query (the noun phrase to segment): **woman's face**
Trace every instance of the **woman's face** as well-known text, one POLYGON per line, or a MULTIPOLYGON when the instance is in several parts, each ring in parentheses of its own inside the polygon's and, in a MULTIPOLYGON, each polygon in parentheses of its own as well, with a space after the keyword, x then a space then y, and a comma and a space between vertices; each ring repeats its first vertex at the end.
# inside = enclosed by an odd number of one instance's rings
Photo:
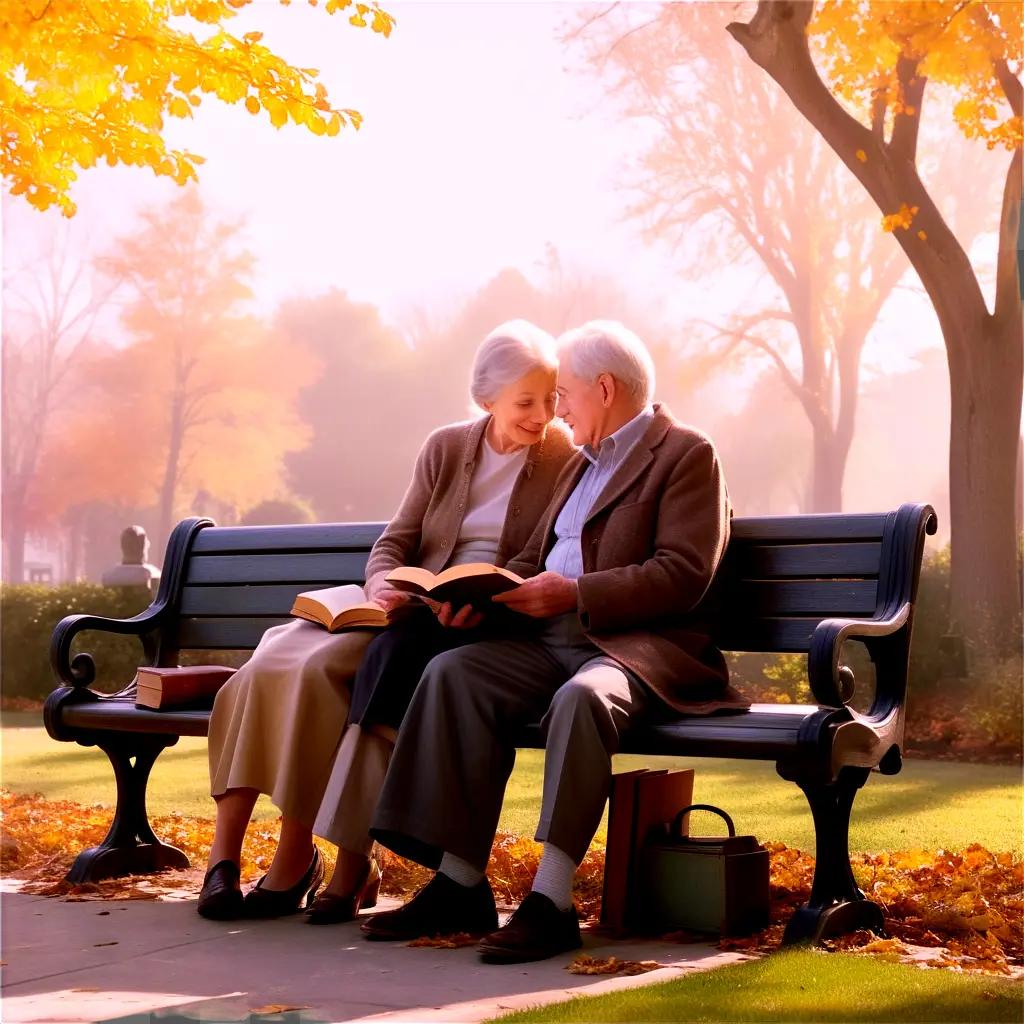
POLYGON ((531 445, 539 441, 547 424, 553 419, 556 397, 557 372, 552 369, 538 368, 506 386, 486 408, 492 414, 496 431, 506 439, 519 445, 531 445))

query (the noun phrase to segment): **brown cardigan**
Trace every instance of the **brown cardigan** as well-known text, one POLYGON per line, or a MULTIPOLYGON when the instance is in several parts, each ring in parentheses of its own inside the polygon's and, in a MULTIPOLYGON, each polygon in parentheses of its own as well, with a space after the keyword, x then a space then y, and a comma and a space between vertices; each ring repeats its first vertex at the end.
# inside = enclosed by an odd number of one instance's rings
MULTIPOLYGON (((695 429, 678 424, 664 406, 656 404, 654 419, 595 501, 582 531, 583 574, 578 581, 578 610, 585 633, 597 647, 633 671, 673 709, 693 714, 750 705, 728 685, 728 671, 722 654, 712 642, 707 623, 694 610, 709 587, 729 540, 730 506, 717 455, 711 440, 695 429)), ((522 553, 508 563, 508 568, 527 577, 539 573, 555 540, 554 521, 589 463, 578 453, 564 467, 548 511, 522 553)))
MULTIPOLYGON (((417 457, 412 479, 398 510, 371 551, 366 570, 368 598, 383 584, 383 575, 401 565, 420 566, 436 573, 443 569, 451 557, 466 510, 472 475, 490 415, 475 420, 443 426, 430 434, 417 457)), ((563 427, 550 423, 542 440, 531 447, 511 493, 496 562, 500 567, 524 547, 548 505, 557 476, 575 449, 563 427)))

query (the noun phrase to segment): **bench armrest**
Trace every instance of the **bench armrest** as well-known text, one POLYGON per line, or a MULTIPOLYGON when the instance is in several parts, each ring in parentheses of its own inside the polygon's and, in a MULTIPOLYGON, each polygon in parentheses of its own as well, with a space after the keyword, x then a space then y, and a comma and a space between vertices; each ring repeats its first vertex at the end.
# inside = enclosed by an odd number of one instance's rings
POLYGON ((79 633, 88 630, 93 630, 140 637, 147 660, 152 661, 155 654, 155 643, 151 634, 161 626, 167 605, 158 601, 140 614, 127 619, 114 619, 88 614, 75 614, 64 618, 55 626, 50 645, 50 663, 56 679, 63 685, 74 688, 87 688, 94 682, 96 675, 95 662, 91 655, 83 652, 71 657, 72 642, 79 633))
POLYGON ((825 707, 839 708, 849 704, 855 693, 855 678, 851 669, 839 664, 842 644, 849 639, 865 639, 877 671, 875 699, 868 714, 868 719, 882 719, 902 705, 906 689, 906 681, 911 605, 906 601, 891 616, 868 619, 826 619, 819 623, 812 636, 808 659, 808 674, 811 690, 818 704, 825 707))

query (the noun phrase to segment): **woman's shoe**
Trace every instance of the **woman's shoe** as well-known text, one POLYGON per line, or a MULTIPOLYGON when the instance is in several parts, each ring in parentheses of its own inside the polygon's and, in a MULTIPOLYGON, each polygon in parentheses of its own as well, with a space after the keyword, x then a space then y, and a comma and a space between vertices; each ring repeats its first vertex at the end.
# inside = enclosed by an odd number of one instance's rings
POLYGON ((347 922, 355 919, 362 908, 370 908, 376 905, 382 877, 377 861, 371 858, 368 862, 363 878, 352 894, 341 895, 325 892, 318 896, 307 911, 308 923, 319 925, 347 922))
POLYGON ((197 911, 200 915, 212 920, 234 920, 243 917, 243 899, 240 889, 240 868, 233 861, 225 859, 220 861, 207 871, 197 905, 197 911))
POLYGON ((244 918, 274 918, 295 913, 307 906, 311 905, 323 881, 324 869, 319 850, 315 848, 310 866, 300 880, 292 887, 284 891, 263 889, 264 875, 244 897, 244 918))

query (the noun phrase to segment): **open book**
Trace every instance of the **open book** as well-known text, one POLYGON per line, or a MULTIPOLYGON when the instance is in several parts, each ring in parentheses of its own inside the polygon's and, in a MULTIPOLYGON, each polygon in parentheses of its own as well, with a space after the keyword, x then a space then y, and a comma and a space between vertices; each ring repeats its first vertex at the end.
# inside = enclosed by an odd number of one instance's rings
POLYGON ((301 593, 296 596, 290 614, 322 626, 332 633, 355 628, 383 628, 389 624, 388 614, 376 604, 367 601, 362 587, 355 585, 343 585, 326 589, 301 593))
POLYGON ((524 582, 523 578, 510 571, 488 563, 469 563, 450 567, 435 575, 426 569, 415 567, 400 567, 391 571, 385 578, 392 586, 438 602, 450 602, 456 608, 467 604, 476 606, 481 609, 490 605, 490 599, 493 595, 512 590, 524 582))

